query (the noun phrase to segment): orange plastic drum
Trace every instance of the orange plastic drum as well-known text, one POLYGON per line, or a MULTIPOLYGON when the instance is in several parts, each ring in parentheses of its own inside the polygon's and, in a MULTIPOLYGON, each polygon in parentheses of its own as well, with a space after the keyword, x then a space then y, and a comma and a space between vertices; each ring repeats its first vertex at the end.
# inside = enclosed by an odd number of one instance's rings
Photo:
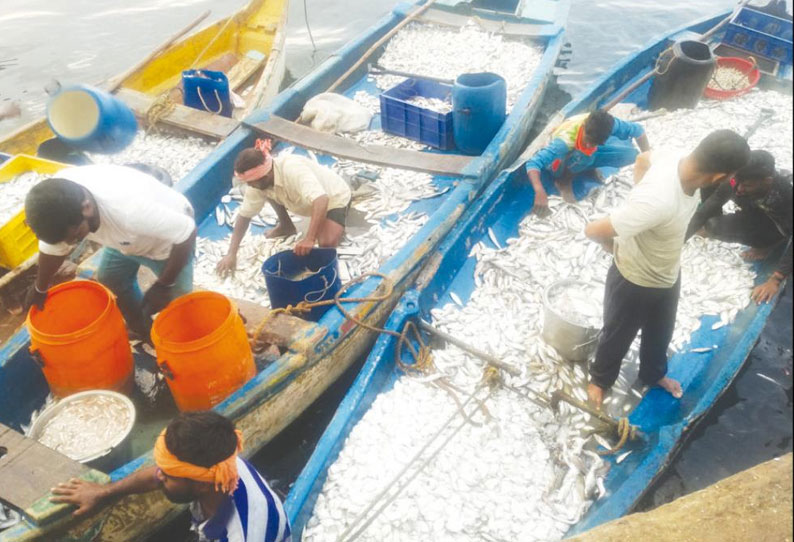
POLYGON ((123 318, 116 304, 114 295, 104 286, 97 282, 85 280, 76 280, 57 285, 50 289, 43 311, 33 306, 28 313, 26 324, 31 336, 30 350, 35 360, 39 362, 52 392, 55 396, 61 397, 81 391, 93 389, 126 390, 132 381, 133 359, 123 318))
POLYGON ((253 377, 256 372, 253 356, 244 325, 235 305, 224 296, 213 292, 200 291, 191 293, 174 300, 155 319, 152 330, 152 339, 156 349, 158 365, 165 376, 178 408, 183 411, 206 410, 219 403, 253 377))

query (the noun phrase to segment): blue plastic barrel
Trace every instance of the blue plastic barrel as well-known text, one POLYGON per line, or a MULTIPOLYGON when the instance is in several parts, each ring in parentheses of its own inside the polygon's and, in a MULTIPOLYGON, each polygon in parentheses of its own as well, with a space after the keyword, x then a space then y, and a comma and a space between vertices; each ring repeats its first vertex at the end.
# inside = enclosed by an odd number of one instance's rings
POLYGON ((133 111, 119 99, 107 92, 88 85, 76 85, 64 89, 49 100, 47 108, 47 120, 50 127, 57 137, 72 147, 85 151, 108 154, 119 152, 130 144, 136 135, 138 126, 133 111))
POLYGON ((483 152, 502 125, 506 117, 506 81, 497 74, 485 72, 459 75, 452 88, 453 119, 453 128, 455 143, 459 151, 466 154, 478 155, 483 152))
POLYGON ((223 72, 208 70, 186 70, 181 73, 184 93, 184 105, 210 113, 228 117, 232 117, 232 107, 228 79, 223 72))
MULTIPOLYGON (((262 267, 272 308, 283 308, 290 304, 294 306, 302 301, 313 302, 332 299, 341 288, 336 250, 332 248, 315 248, 306 256, 298 256, 291 250, 278 253, 267 259, 262 267)), ((298 314, 305 319, 317 322, 331 305, 313 308, 309 313, 298 314)))

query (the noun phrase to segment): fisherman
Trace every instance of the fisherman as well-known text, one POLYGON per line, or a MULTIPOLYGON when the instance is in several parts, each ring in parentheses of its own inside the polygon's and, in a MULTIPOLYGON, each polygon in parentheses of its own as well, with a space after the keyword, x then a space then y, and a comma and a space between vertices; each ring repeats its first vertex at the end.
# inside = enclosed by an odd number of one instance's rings
POLYGON ((237 157, 234 167, 236 178, 244 183, 244 199, 238 211, 228 252, 217 265, 217 272, 222 275, 236 270, 236 255, 251 220, 260 213, 266 201, 270 202, 278 217, 278 224, 267 233, 268 238, 288 236, 297 232, 288 212, 311 218, 305 236, 295 245, 294 252, 298 255, 307 255, 317 243, 321 247, 337 247, 342 238, 351 201, 351 190, 347 183, 334 172, 305 157, 293 154, 274 158, 271 154, 271 140, 257 140, 255 147, 243 150, 237 157))
POLYGON ((635 185, 626 203, 606 217, 586 224, 585 235, 614 254, 614 261, 607 275, 604 300, 604 323, 594 361, 590 367, 589 400, 600 409, 605 391, 613 385, 618 376, 623 358, 637 334, 642 329, 639 378, 646 384, 660 386, 678 399, 683 395, 680 383, 667 376, 667 349, 673 334, 680 288, 680 257, 688 225, 698 206, 699 189, 727 179, 748 162, 750 151, 745 139, 729 130, 718 130, 708 134, 690 154, 667 150, 647 152, 638 156, 634 169, 635 185))
POLYGON ((117 296, 118 305, 131 332, 146 340, 152 325, 151 316, 164 308, 171 300, 192 290, 193 272, 193 252, 196 230, 192 207, 185 196, 161 183, 154 177, 134 168, 110 165, 88 165, 61 170, 56 178, 47 179, 34 186, 27 195, 25 203, 26 221, 39 239, 38 275, 27 296, 26 306, 35 305, 43 309, 52 278, 75 244, 84 239, 105 245, 96 277, 117 296), (158 277, 143 295, 136 280, 140 265, 148 266, 158 277))
POLYGON ((85 517, 125 496, 160 490, 172 503, 189 504, 192 527, 200 542, 287 542, 291 539, 290 526, 281 501, 264 479, 251 464, 238 455, 242 449, 242 435, 228 419, 212 411, 180 413, 158 437, 154 445, 153 456, 155 465, 143 468, 120 480, 104 485, 77 479, 72 479, 53 488, 52 502, 76 505, 74 517, 85 517))
POLYGON ((752 150, 748 164, 736 173, 735 177, 728 182, 721 183, 715 192, 702 203, 689 225, 687 238, 700 230, 706 236, 728 242, 740 243, 751 247, 741 254, 746 261, 757 261, 765 259, 782 244, 787 244, 773 272, 766 282, 754 288, 751 295, 752 299, 758 303, 768 303, 777 293, 781 283, 792 272, 792 173, 776 171, 774 158, 769 152, 762 150, 752 150), (723 205, 732 200, 739 209, 736 213, 723 214, 723 205))
POLYGON ((574 201, 572 182, 575 175, 601 167, 623 167, 634 162, 638 153, 632 145, 620 144, 606 144, 610 136, 622 140, 634 139, 642 152, 648 151, 650 146, 643 127, 639 124, 615 118, 604 110, 597 110, 590 113, 573 116, 562 124, 553 132, 552 141, 545 147, 536 153, 526 164, 526 170, 536 194, 534 206, 539 210, 547 208, 548 204, 547 195, 542 182, 553 180, 564 199, 570 202, 574 201))

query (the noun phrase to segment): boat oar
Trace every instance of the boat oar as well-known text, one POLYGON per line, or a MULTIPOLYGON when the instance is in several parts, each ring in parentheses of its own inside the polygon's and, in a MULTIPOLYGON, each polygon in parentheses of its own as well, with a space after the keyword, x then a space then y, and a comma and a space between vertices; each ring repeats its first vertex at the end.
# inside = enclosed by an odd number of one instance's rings
POLYGON ((436 0, 428 0, 426 3, 406 16, 404 19, 377 41, 363 54, 359 60, 355 63, 326 90, 326 92, 332 92, 368 59, 371 54, 392 37, 401 29, 413 20, 421 15, 430 7, 434 4, 436 0))
POLYGON ((148 63, 179 39, 188 33, 210 15, 210 10, 207 10, 188 25, 178 32, 170 37, 150 53, 146 57, 124 72, 114 77, 108 84, 107 90, 110 92, 116 91, 128 77, 148 63))

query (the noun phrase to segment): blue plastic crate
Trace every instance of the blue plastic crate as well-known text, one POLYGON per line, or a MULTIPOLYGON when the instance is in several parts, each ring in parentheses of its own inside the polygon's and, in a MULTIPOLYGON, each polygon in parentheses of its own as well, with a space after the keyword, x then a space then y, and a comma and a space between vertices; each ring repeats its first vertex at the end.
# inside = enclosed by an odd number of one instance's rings
POLYGON ((752 54, 763 56, 784 64, 792 64, 792 21, 747 8, 742 8, 732 19, 727 26, 723 43, 747 51, 752 54))
POLYGON ((415 96, 451 100, 451 85, 420 79, 407 79, 407 80, 380 94, 381 118, 381 127, 384 132, 408 138, 439 149, 448 150, 455 148, 453 130, 453 115, 451 111, 447 113, 440 113, 419 107, 407 101, 415 96))

